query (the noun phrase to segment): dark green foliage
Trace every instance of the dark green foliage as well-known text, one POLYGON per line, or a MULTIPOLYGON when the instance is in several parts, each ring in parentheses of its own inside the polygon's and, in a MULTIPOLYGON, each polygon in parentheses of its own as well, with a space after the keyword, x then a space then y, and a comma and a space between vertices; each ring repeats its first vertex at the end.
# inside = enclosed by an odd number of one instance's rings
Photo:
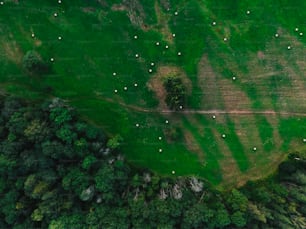
POLYGON ((240 211, 245 212, 247 210, 248 200, 244 195, 237 190, 235 189, 233 189, 227 200, 228 205, 231 207, 232 211, 240 211))
POLYGON ((55 125, 60 126, 61 126, 67 123, 73 119, 73 115, 71 111, 66 108, 62 106, 59 106, 52 108, 50 112, 50 118, 54 123, 55 125))
POLYGON ((179 110, 181 106, 183 106, 185 105, 186 97, 186 89, 181 78, 177 76, 170 76, 166 78, 164 82, 164 86, 166 90, 167 94, 165 101, 168 107, 173 110, 179 110))
POLYGON ((65 143, 71 144, 75 139, 76 141, 76 135, 73 131, 70 126, 66 125, 62 127, 58 130, 57 129, 56 136, 65 143))
POLYGON ((241 228, 245 226, 247 222, 246 217, 247 216, 243 213, 239 211, 237 211, 233 213, 231 217, 231 220, 234 225, 239 228, 241 228))
POLYGON ((81 229, 86 228, 84 222, 84 218, 82 214, 81 213, 79 214, 72 214, 64 215, 54 220, 52 220, 49 226, 50 229, 63 229, 68 228, 81 229))
POLYGON ((36 51, 31 50, 27 52, 23 58, 23 66, 25 70, 29 73, 33 75, 40 75, 48 72, 49 69, 48 68, 47 64, 43 61, 41 57, 36 51))
POLYGON ((69 172, 62 180, 62 185, 63 189, 68 191, 70 190, 72 190, 76 193, 74 194, 80 195, 84 189, 86 189, 89 185, 89 179, 88 175, 83 172, 78 168, 71 168, 70 170, 69 168, 69 172))
POLYGON ((134 228, 302 228, 305 223, 306 186, 305 153, 293 153, 280 166, 279 173, 275 176, 259 182, 250 182, 242 188, 220 193, 212 189, 205 183, 203 192, 195 193, 190 189, 188 180, 163 178, 158 175, 129 168, 127 164, 119 153, 123 139, 117 135, 107 141, 101 131, 77 120, 76 114, 61 101, 55 100, 41 108, 8 98, 4 103, 0 104, 1 109, 0 122, 4 124, 1 130, 0 140, 0 228, 134 228), (181 199, 174 199, 173 191, 175 186, 179 187, 183 195, 181 199))
POLYGON ((113 150, 118 149, 121 144, 122 143, 123 139, 120 135, 117 135, 113 137, 114 138, 109 139, 107 143, 107 147, 113 149, 113 150))
POLYGON ((85 157, 82 163, 82 168, 86 170, 90 169, 96 162, 97 164, 97 158, 95 156, 91 155, 90 155, 86 157, 85 157))
POLYGON ((199 228, 200 226, 207 225, 208 225, 209 222, 211 222, 213 217, 215 213, 214 210, 208 208, 205 204, 200 204, 198 203, 196 204, 187 210, 186 210, 184 214, 183 225, 182 223, 183 228, 192 228, 190 227, 199 228))

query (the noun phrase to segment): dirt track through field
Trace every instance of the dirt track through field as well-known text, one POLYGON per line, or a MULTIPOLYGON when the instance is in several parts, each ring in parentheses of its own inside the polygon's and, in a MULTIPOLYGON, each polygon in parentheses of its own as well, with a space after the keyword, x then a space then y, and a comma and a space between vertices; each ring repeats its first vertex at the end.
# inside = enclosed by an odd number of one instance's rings
MULTIPOLYGON (((243 115, 251 115, 255 114, 272 115, 281 115, 300 116, 305 116, 306 118, 306 113, 289 112, 283 111, 279 111, 279 112, 271 110, 258 111, 244 110, 185 110, 181 111, 176 111, 178 112, 176 113, 191 114, 224 114, 243 115)), ((160 111, 160 113, 172 113, 177 112, 175 111, 160 111)))
POLYGON ((140 107, 133 105, 129 105, 122 102, 115 101, 111 99, 107 98, 103 98, 103 100, 114 103, 117 103, 126 108, 136 111, 146 113, 152 113, 171 114, 175 114, 173 113, 180 114, 210 114, 214 115, 221 114, 242 115, 252 115, 257 114, 268 115, 272 115, 274 116, 278 115, 297 116, 306 117, 306 113, 291 112, 285 111, 281 111, 265 110, 261 111, 243 110, 184 110, 176 111, 165 109, 162 110, 158 109, 149 109, 140 107))

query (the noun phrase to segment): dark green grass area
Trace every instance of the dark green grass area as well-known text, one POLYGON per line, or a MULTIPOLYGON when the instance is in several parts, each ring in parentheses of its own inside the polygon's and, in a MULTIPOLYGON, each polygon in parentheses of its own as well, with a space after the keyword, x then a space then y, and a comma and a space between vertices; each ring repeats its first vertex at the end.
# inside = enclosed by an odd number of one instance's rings
MULTIPOLYGON (((137 114, 137 119, 141 120, 139 129, 133 126, 125 137, 127 143, 123 148, 124 152, 126 152, 133 163, 138 166, 150 168, 163 174, 164 175, 169 176, 174 170, 176 175, 193 174, 202 177, 206 177, 206 171, 203 170, 198 158, 197 155, 191 153, 187 150, 183 141, 173 142, 169 141, 165 135, 165 132, 170 128, 175 127, 175 124, 170 123, 165 125, 165 119, 161 118, 157 120, 150 115, 137 114), (162 136, 162 140, 158 139, 162 136), (159 152, 161 148, 162 152, 159 152)), ((214 181, 214 177, 207 177, 210 181, 214 181)))
POLYGON ((290 146, 290 144, 293 140, 297 140, 301 142, 303 141, 303 138, 306 138, 306 118, 280 118, 279 127, 279 132, 284 141, 282 148, 284 151, 288 151, 290 146))
MULTIPOLYGON (((218 1, 207 1, 207 4, 214 14, 219 18, 225 20, 229 20, 239 22, 244 19, 251 20, 253 19, 258 22, 258 26, 264 24, 274 26, 281 25, 289 29, 292 33, 294 28, 303 21, 306 15, 305 9, 306 5, 306 2, 302 0, 281 0, 283 1, 276 0, 264 1, 266 0, 248 1, 244 1, 234 0, 230 1, 224 0, 220 0, 218 1), (245 14, 249 10, 251 14, 245 14)), ((263 27, 259 27, 259 30, 255 33, 260 33, 263 27)))
POLYGON ((204 115, 197 114, 195 117, 199 123, 199 127, 200 125, 203 129, 203 134, 205 141, 204 139, 203 143, 206 144, 209 150, 216 158, 221 159, 223 158, 223 155, 218 146, 217 142, 213 133, 212 129, 215 128, 215 124, 210 122, 208 119, 209 118, 204 116, 204 115))
POLYGON ((257 126, 262 143, 263 147, 266 152, 269 152, 274 149, 275 145, 273 137, 273 128, 266 118, 267 117, 257 115, 255 116, 256 120, 257 126))

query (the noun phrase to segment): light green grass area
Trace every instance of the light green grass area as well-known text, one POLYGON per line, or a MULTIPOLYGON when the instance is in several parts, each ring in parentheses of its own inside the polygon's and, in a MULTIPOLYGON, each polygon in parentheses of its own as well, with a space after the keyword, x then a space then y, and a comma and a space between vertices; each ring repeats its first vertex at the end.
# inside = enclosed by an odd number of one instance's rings
POLYGON ((81 116, 101 127, 111 136, 118 133, 125 139, 121 151, 134 166, 150 169, 166 176, 176 176, 193 175, 207 179, 214 185, 233 184, 267 175, 275 168, 284 154, 304 145, 303 140, 306 136, 306 93, 305 60, 306 24, 306 2, 302 0, 211 1, 183 0, 130 1, 134 3, 122 5, 122 0, 90 1, 77 0, 72 3, 64 0, 59 4, 55 1, 6 1, 0 7, 0 89, 28 99, 38 99, 60 97, 76 108, 81 116), (185 110, 203 111, 207 107, 228 112, 220 114, 214 111, 199 114, 178 112, 165 115, 161 110, 157 96, 147 86, 159 67, 178 66, 190 80, 192 87, 185 110), (22 68, 22 57, 29 50, 36 50, 51 67, 52 71, 47 75, 40 77, 29 77, 22 68), (166 134, 174 128, 179 128, 182 136, 174 141, 166 134), (215 104, 204 105, 208 96, 214 98, 215 104), (262 113, 238 113, 247 109, 262 113), (202 90, 212 87, 209 96, 202 90), (208 58, 202 65, 203 56, 208 58), (213 85, 205 85, 206 81, 213 85))

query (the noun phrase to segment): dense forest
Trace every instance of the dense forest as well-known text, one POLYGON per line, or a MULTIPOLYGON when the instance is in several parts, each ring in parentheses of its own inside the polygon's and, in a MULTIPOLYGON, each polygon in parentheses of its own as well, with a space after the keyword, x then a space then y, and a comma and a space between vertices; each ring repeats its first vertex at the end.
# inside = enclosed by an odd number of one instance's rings
POLYGON ((75 110, 57 98, 37 105, 11 97, 1 98, 0 135, 0 206, 0 228, 48 228, 52 229, 105 228, 235 228, 306 228, 306 162, 305 152, 291 153, 286 161, 281 164, 277 173, 261 181, 249 181, 244 187, 221 192, 214 189, 206 182, 195 177, 172 178, 160 176, 150 171, 137 169, 124 160, 124 156, 120 154, 120 146, 125 142, 119 135, 108 137, 100 129, 81 120, 75 110))

